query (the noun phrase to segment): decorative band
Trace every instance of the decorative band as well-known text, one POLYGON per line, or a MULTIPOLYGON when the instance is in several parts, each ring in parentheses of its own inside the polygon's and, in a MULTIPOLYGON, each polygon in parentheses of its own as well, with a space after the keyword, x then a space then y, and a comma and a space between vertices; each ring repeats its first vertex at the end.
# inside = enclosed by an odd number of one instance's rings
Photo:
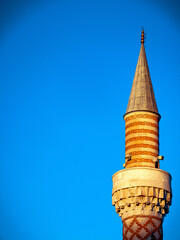
POLYGON ((125 149, 126 151, 133 148, 141 148, 141 147, 145 148, 149 148, 159 151, 159 147, 157 146, 152 145, 148 144, 135 144, 125 147, 125 149))
POLYGON ((159 140, 156 139, 151 137, 145 136, 137 136, 139 137, 134 137, 130 138, 127 140, 126 140, 125 144, 126 142, 126 144, 134 141, 145 140, 154 142, 158 144, 159 144, 159 140))
POLYGON ((130 123, 126 125, 126 129, 130 127, 137 126, 149 126, 154 127, 158 129, 159 127, 159 125, 154 123, 149 122, 145 121, 147 122, 140 121, 138 122, 136 122, 130 123))
MULTIPOLYGON (((137 155, 148 155, 156 157, 158 156, 156 153, 148 151, 136 151, 132 152, 130 152, 128 153, 132 156, 137 155)), ((132 160, 131 159, 131 161, 132 161, 132 160)))
POLYGON ((125 122, 127 122, 131 120, 132 119, 143 118, 155 120, 158 122, 159 122, 159 118, 155 116, 153 116, 149 114, 135 114, 131 116, 130 116, 125 119, 125 122))
POLYGON ((131 130, 127 132, 126 132, 125 136, 127 137, 129 135, 135 133, 149 133, 153 134, 157 136, 159 136, 159 132, 148 129, 133 129, 135 130, 131 130))

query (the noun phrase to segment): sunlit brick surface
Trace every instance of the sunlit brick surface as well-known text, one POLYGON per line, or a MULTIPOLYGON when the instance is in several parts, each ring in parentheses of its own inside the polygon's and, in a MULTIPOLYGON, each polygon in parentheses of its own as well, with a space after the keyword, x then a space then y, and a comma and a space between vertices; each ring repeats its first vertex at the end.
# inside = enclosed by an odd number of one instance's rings
POLYGON ((140 166, 155 167, 155 163, 157 158, 159 154, 159 117, 156 113, 137 111, 138 112, 134 112, 126 114, 124 118, 125 120, 126 125, 125 138, 126 138, 125 143, 125 156, 129 155, 131 156, 131 160, 125 163, 125 167, 129 168, 130 167, 138 167, 140 166))

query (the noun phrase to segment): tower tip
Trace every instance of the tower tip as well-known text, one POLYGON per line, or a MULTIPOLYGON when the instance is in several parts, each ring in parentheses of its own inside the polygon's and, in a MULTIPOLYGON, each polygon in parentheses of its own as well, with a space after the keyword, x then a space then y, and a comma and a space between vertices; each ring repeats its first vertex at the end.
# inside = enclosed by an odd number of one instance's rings
POLYGON ((144 30, 142 30, 141 37, 141 44, 144 44, 144 30))

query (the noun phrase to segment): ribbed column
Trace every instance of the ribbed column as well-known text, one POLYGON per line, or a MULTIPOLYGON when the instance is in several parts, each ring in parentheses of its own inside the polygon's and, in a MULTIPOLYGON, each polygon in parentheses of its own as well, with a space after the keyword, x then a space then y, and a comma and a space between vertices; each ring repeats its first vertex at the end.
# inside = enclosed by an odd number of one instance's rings
POLYGON ((125 155, 130 157, 129 161, 125 161, 125 167, 129 168, 132 167, 154 167, 158 168, 159 167, 154 164, 157 162, 157 158, 159 155, 159 120, 160 118, 158 114, 144 111, 138 111, 130 113, 129 113, 124 116, 126 130, 125 131, 125 155))

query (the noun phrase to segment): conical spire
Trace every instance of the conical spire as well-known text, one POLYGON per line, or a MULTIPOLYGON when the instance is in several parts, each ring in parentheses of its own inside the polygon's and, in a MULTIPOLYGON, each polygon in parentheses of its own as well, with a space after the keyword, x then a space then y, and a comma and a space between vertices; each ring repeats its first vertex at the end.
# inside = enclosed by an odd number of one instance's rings
POLYGON ((126 114, 130 112, 137 111, 147 111, 154 112, 158 114, 159 114, 158 111, 151 80, 147 61, 146 56, 144 44, 144 31, 142 31, 141 40, 141 47, 137 64, 134 78, 130 96, 126 112, 126 114))

